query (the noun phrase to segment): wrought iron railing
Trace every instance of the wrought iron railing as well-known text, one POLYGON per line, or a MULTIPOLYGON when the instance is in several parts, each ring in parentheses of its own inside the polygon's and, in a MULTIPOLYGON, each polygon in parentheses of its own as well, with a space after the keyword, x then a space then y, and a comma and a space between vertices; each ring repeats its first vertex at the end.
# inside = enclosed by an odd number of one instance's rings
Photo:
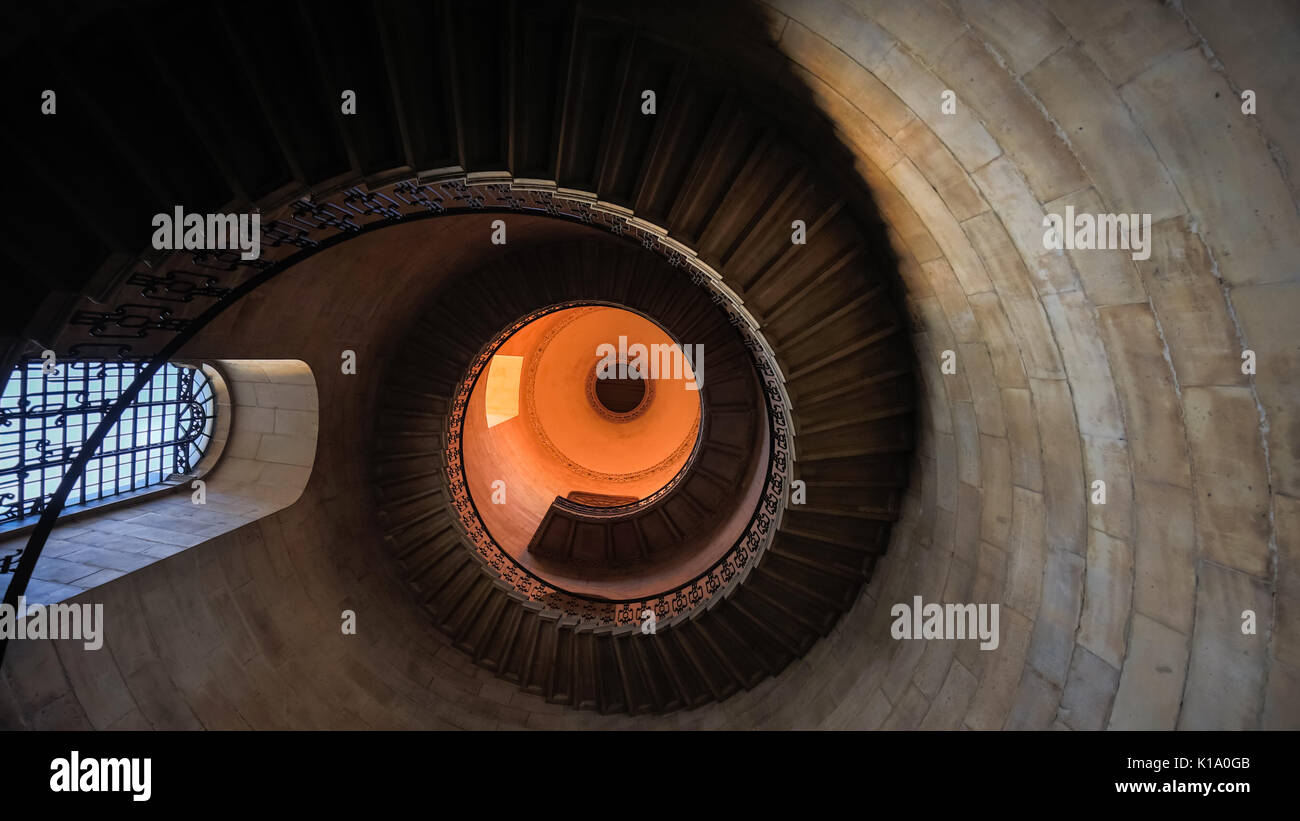
MULTIPOLYGON (((120 360, 149 358, 68 462, 59 486, 49 495, 7 585, 3 601, 13 607, 25 591, 42 550, 72 490, 109 432, 153 376, 193 337, 230 306, 283 271, 309 257, 361 233, 414 220, 464 212, 527 213, 580 222, 632 240, 663 255, 672 266, 688 268, 694 281, 709 288, 710 296, 746 338, 768 402, 773 458, 779 469, 769 480, 743 553, 729 552, 726 566, 700 583, 705 586, 675 591, 670 609, 742 576, 770 540, 782 510, 781 497, 792 456, 785 391, 775 361, 740 299, 723 282, 721 276, 698 260, 690 249, 622 210, 604 207, 594 194, 567 192, 560 194, 545 184, 516 188, 510 183, 469 185, 463 176, 434 180, 407 180, 368 190, 355 186, 280 206, 261 219, 261 259, 242 260, 238 251, 173 252, 146 271, 133 270, 110 299, 111 309, 89 301, 72 315, 59 360, 120 360)), ((619 622, 631 617, 631 606, 620 611, 619 622)), ((8 640, 0 639, 0 663, 8 640)))
MULTIPOLYGON (((731 547, 710 567, 688 581, 660 593, 634 599, 611 599, 570 591, 534 573, 498 544, 484 523, 469 487, 462 444, 464 423, 475 384, 499 347, 521 328, 550 313, 593 303, 586 301, 569 301, 541 308, 515 320, 483 346, 459 382, 444 423, 443 478, 448 502, 456 514, 454 524, 481 564, 522 597, 569 616, 577 616, 581 627, 640 625, 644 611, 653 610, 660 623, 683 619, 717 595, 725 595, 746 577, 775 536, 784 507, 783 502, 793 461, 787 401, 781 377, 772 364, 760 335, 737 313, 732 312, 725 296, 711 287, 712 281, 703 274, 691 276, 740 333, 762 387, 768 419, 769 453, 761 494, 746 526, 731 547)), ((701 436, 686 463, 673 479, 654 493, 632 504, 596 509, 557 498, 553 507, 572 510, 592 519, 633 516, 666 500, 690 471, 700 446, 701 436)), ((708 408, 704 409, 701 430, 707 423, 708 408)))

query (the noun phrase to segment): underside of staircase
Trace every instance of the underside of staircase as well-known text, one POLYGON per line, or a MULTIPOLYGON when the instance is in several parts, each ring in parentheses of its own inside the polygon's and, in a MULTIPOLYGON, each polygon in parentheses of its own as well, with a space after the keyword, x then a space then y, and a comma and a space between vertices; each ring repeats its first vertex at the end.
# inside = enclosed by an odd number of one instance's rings
POLYGON ((561 193, 628 216, 709 267, 744 309, 788 400, 792 463, 780 467, 805 495, 799 505, 783 494, 775 532, 748 574, 686 617, 663 622, 652 635, 624 626, 602 626, 522 595, 476 557, 449 494, 445 448, 453 397, 471 362, 504 327, 539 308, 566 302, 627 306, 647 314, 683 342, 702 343, 710 358, 700 445, 674 491, 633 518, 613 518, 607 528, 557 511, 546 544, 554 561, 573 561, 594 538, 610 562, 645 560, 734 508, 733 489, 752 464, 766 409, 751 350, 700 284, 629 237, 547 246, 500 262, 442 290, 417 327, 393 330, 405 343, 374 414, 373 467, 378 521, 419 605, 474 663, 550 701, 603 712, 662 713, 720 700, 778 674, 811 648, 855 601, 889 541, 914 443, 913 363, 883 230, 826 167, 836 159, 803 138, 798 112, 717 70, 689 27, 673 28, 681 12, 570 2, 236 3, 107 12, 87 21, 59 54, 17 52, 4 65, 18 93, 35 95, 56 76, 83 141, 70 145, 65 129, 43 129, 38 114, 11 133, 48 133, 49 140, 18 147, 31 162, 13 167, 14 184, 55 213, 12 200, 0 230, 0 262, 22 279, 2 330, 15 356, 22 336, 65 334, 70 305, 123 292, 123 283, 138 272, 151 215, 182 202, 189 211, 271 210, 297 201, 321 201, 347 188, 378 190, 399 181, 463 179, 471 201, 476 184, 561 193), (124 91, 101 83, 93 66, 108 59, 135 70, 140 85, 124 91), (76 191, 61 184, 70 156, 97 176, 99 185, 76 191), (149 99, 168 99, 182 115, 159 122, 149 112, 149 99), (340 88, 356 92, 357 115, 340 113, 340 88), (654 91, 655 113, 643 113, 645 90, 654 91), (193 39, 159 36, 177 30, 194 31, 193 39), (791 241, 798 222, 807 241, 791 241))

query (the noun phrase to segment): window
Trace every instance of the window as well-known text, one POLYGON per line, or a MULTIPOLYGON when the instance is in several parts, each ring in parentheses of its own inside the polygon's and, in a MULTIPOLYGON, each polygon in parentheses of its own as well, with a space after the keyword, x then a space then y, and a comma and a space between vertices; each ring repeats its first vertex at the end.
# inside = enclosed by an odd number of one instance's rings
POLYGON ((523 356, 507 356, 498 354, 493 357, 489 365, 485 404, 488 429, 518 416, 519 387, 522 371, 523 356))
MULTIPOLYGON (((44 361, 35 358, 18 363, 0 397, 0 526, 41 514, 79 449, 118 398, 148 363, 140 361, 60 362, 51 374, 43 372, 44 361)), ((108 434, 67 499, 65 510, 156 485, 172 476, 189 474, 207 449, 213 435, 214 389, 203 370, 167 363, 147 383, 108 434)))

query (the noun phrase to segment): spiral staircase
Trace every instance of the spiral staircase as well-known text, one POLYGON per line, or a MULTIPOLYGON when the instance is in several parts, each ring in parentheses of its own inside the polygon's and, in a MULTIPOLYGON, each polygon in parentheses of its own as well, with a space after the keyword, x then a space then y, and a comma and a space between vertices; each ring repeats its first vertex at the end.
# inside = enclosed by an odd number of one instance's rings
MULTIPOLYGON (((853 601, 884 546, 902 472, 898 459, 908 440, 888 438, 896 429, 876 424, 907 415, 906 383, 894 375, 869 402, 855 398, 837 418, 826 405, 846 391, 810 392, 811 435, 838 432, 801 464, 809 496, 821 504, 786 510, 770 546, 751 574, 704 608, 674 616, 652 634, 635 629, 648 602, 593 602, 582 610, 523 595, 477 557, 461 516, 472 516, 464 491, 448 492, 447 480, 455 480, 459 459, 447 460, 442 448, 459 381, 499 329, 543 306, 586 299, 628 306, 655 318, 678 339, 698 340, 709 354, 700 446, 672 492, 633 513, 547 517, 541 530, 556 533, 555 555, 571 558, 578 542, 600 545, 610 562, 657 555, 728 514, 757 450, 749 446, 756 420, 767 415, 753 376, 753 359, 724 315, 685 274, 658 260, 646 261, 635 245, 553 246, 544 256, 509 257, 438 295, 426 317, 404 339, 405 356, 393 362, 378 423, 375 472, 385 535, 429 615, 478 665, 551 701, 609 712, 663 712, 721 699, 780 671, 809 648, 853 601)), ((670 615, 665 595, 657 612, 670 615)))
POLYGON ((375 411, 371 452, 378 523, 416 602, 475 664, 552 702, 609 713, 662 713, 720 700, 778 674, 812 647, 855 601, 890 539, 913 443, 913 369, 887 243, 860 193, 843 190, 826 168, 835 152, 809 141, 798 110, 722 75, 695 44, 674 42, 674 15, 566 2, 374 4, 238 3, 91 16, 61 55, 11 53, 6 68, 22 95, 62 78, 60 113, 95 138, 74 144, 38 118, 20 133, 49 133, 50 139, 20 147, 33 161, 14 170, 26 195, 0 224, 0 263, 22 274, 24 294, 5 321, 13 357, 32 335, 71 355, 158 355, 172 331, 201 330, 204 312, 307 254, 410 215, 519 208, 606 227, 611 237, 509 255, 440 291, 417 326, 392 331, 404 343, 375 411), (588 303, 629 306, 710 353, 700 444, 671 492, 632 515, 599 516, 557 508, 544 535, 552 557, 569 561, 594 539, 609 562, 645 560, 735 511, 734 489, 756 466, 766 486, 750 517, 757 537, 729 548, 728 574, 700 596, 682 597, 684 588, 634 602, 582 600, 486 557, 457 485, 454 434, 457 393, 482 351, 510 324, 548 305, 588 303), (198 255, 180 264, 149 251, 139 228, 178 201, 197 212, 261 208, 264 258, 256 265, 198 255), (124 93, 100 85, 93 67, 100 60, 123 62, 140 84, 124 93), (184 115, 159 122, 146 110, 149 99, 167 99, 184 115), (98 186, 76 186, 69 156, 96 171, 98 186), (639 630, 642 605, 665 616, 653 634, 639 630), (356 91, 357 115, 341 115, 337 88, 356 91), (644 89, 656 91, 656 112, 642 113, 644 89), (790 504, 795 480, 803 484, 807 502, 790 504), (161 35, 181 27, 195 33, 191 41, 161 35), (803 221, 807 241, 792 242, 794 221, 803 221))

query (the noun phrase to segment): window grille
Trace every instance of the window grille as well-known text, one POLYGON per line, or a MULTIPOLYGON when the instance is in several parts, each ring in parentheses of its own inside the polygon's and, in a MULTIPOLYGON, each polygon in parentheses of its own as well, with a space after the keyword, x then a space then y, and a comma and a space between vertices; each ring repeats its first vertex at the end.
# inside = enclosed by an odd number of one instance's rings
MULTIPOLYGON (((0 525, 40 515, 78 451, 113 404, 147 363, 142 361, 61 361, 47 374, 44 360, 28 359, 17 364, 0 398, 0 525)), ((111 429, 67 499, 65 510, 161 483, 172 476, 190 473, 206 451, 213 433, 214 389, 202 370, 167 363, 159 369, 111 429)))

